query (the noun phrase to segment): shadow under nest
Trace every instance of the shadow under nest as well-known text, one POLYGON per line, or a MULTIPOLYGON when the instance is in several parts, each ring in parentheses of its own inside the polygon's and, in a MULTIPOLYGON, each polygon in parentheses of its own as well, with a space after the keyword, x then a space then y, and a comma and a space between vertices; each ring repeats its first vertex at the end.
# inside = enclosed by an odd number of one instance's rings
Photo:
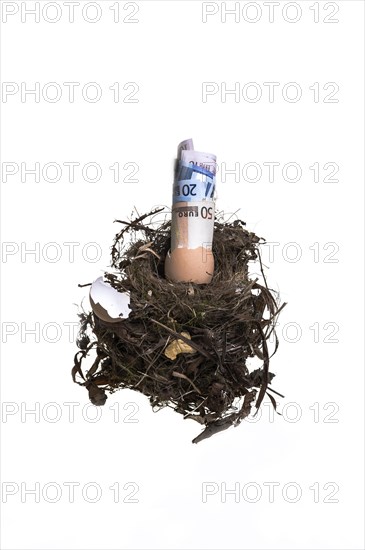
POLYGON ((245 223, 238 219, 230 223, 216 218, 214 225, 213 252, 216 264, 211 284, 173 283, 164 278, 164 260, 170 245, 171 221, 156 223, 153 218, 164 209, 157 209, 130 221, 115 220, 124 226, 115 237, 111 252, 113 273, 106 273, 105 277, 116 290, 130 292, 130 316, 117 323, 105 323, 92 312, 79 314, 80 328, 77 343, 79 350, 74 357, 73 380, 87 388, 91 402, 96 405, 105 405, 107 391, 111 393, 122 388, 129 388, 147 395, 154 410, 169 406, 186 418, 195 420, 206 428, 192 441, 198 442, 233 425, 237 426, 248 415, 255 400, 258 409, 266 393, 276 410, 276 402, 270 392, 280 394, 268 387, 274 376, 269 370, 269 358, 268 339, 274 342, 273 356, 279 344, 274 330, 278 314, 285 304, 279 307, 273 291, 267 286, 259 252, 260 238, 244 228, 245 223), (189 353, 181 352, 173 360, 164 354, 173 342, 189 345, 189 353), (257 262, 263 285, 249 275, 249 262, 257 262), (83 367, 83 360, 96 348, 96 360, 87 372, 83 367), (262 366, 250 372, 246 364, 248 358, 255 357, 262 361, 262 366))

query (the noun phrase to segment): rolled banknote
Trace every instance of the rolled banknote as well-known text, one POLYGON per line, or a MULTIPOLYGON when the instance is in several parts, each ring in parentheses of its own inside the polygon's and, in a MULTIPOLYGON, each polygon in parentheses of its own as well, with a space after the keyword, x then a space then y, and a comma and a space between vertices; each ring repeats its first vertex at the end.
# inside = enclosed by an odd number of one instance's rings
POLYGON ((165 264, 165 274, 167 278, 175 282, 194 282, 204 284, 211 282, 214 269, 214 260, 212 249, 215 207, 215 189, 216 155, 192 150, 192 140, 186 140, 178 145, 178 155, 173 188, 173 196, 171 234, 171 248, 166 257, 165 264))
POLYGON ((180 160, 181 158, 181 154, 183 150, 193 150, 194 148, 192 139, 188 139, 183 141, 178 145, 177 154, 177 159, 180 160))
POLYGON ((186 163, 203 168, 210 172, 215 176, 216 172, 216 156, 212 154, 185 149, 181 150, 181 162, 186 163))

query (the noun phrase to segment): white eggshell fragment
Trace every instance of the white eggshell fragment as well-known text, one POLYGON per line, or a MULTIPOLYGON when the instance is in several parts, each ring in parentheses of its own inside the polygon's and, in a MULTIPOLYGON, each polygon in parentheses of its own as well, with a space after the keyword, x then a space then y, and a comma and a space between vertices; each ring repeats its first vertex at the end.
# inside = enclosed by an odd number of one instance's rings
POLYGON ((108 283, 103 277, 100 277, 92 283, 89 296, 92 309, 97 316, 104 321, 112 323, 120 322, 125 318, 129 317, 130 311, 130 296, 129 292, 119 292, 108 283))

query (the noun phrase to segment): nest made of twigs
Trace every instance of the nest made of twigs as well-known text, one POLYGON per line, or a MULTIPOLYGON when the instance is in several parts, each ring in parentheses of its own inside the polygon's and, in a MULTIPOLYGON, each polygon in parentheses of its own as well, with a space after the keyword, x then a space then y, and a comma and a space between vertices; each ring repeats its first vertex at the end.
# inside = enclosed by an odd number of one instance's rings
POLYGON ((147 395, 154 410, 167 406, 205 426, 205 430, 192 441, 198 442, 232 425, 238 425, 250 412, 253 401, 259 407, 266 392, 276 409, 275 399, 268 391, 276 392, 268 387, 274 375, 269 372, 269 358, 268 339, 273 336, 275 354, 278 343, 275 333, 275 325, 280 309, 274 292, 267 287, 259 252, 259 244, 264 240, 245 229, 245 223, 238 219, 232 222, 216 218, 214 226, 213 251, 215 262, 214 276, 211 284, 173 283, 164 278, 164 260, 170 245, 171 221, 155 222, 153 217, 163 209, 158 209, 130 221, 115 220, 124 226, 115 237, 111 252, 113 273, 105 273, 106 277, 114 288, 122 292, 130 291, 130 316, 119 323, 105 323, 94 314, 83 311, 80 315, 80 328, 77 344, 80 350, 76 353, 72 373, 74 381, 87 387, 92 402, 96 405, 104 405, 107 391, 111 393, 120 388, 129 388, 147 395), (96 358, 91 368, 84 373, 82 362, 95 347, 96 358), (257 262, 262 281, 249 275, 249 262, 257 262), (249 372, 247 360, 255 357, 262 361, 261 367, 249 372), (167 351, 172 344, 180 351, 173 360, 167 351))

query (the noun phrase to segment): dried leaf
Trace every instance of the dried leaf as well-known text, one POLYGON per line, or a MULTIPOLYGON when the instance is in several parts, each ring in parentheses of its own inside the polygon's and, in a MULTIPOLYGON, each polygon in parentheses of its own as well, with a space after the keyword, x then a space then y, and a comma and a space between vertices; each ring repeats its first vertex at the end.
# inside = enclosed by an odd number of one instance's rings
MULTIPOLYGON (((165 356, 172 360, 175 360, 177 356, 181 353, 195 353, 195 349, 181 339, 177 339, 172 341, 166 348, 164 352, 165 356)), ((191 335, 187 332, 182 332, 181 335, 187 339, 191 339, 191 335)))

